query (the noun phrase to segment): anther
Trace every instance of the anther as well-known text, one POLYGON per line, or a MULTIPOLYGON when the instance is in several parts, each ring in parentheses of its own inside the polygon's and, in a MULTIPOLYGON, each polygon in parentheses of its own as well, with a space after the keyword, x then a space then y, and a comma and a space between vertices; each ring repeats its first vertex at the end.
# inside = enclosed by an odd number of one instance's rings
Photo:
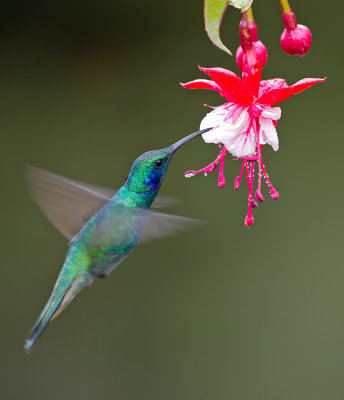
POLYGON ((277 189, 271 188, 270 190, 270 194, 273 199, 276 200, 279 198, 279 193, 275 190, 277 189))
POLYGON ((264 197, 260 191, 258 189, 255 193, 255 195, 256 199, 260 202, 263 202, 264 201, 264 197))

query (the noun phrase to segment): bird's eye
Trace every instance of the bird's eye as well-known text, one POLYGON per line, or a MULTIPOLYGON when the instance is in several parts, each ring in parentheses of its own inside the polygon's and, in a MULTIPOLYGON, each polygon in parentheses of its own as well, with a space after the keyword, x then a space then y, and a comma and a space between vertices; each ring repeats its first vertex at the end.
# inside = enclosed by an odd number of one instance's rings
POLYGON ((163 159, 160 159, 156 160, 154 164, 155 168, 160 168, 162 165, 164 160, 163 159))

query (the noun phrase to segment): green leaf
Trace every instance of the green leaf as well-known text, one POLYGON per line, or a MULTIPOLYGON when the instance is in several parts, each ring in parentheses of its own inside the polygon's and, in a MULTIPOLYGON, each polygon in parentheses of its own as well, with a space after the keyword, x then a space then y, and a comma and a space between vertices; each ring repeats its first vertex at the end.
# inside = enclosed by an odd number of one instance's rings
POLYGON ((253 1, 254 0, 228 0, 229 4, 239 9, 241 9, 242 12, 246 11, 251 5, 253 1))
POLYGON ((223 16, 226 9, 228 5, 228 0, 204 0, 204 11, 205 25, 205 29, 210 39, 217 47, 231 55, 233 54, 230 51, 222 42, 220 36, 220 28, 223 16))

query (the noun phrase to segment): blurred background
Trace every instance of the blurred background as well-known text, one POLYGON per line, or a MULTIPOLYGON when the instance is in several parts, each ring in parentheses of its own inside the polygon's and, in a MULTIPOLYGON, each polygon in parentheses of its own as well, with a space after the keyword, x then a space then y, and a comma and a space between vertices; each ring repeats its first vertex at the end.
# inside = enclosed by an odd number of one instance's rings
MULTIPOLYGON (((281 198, 274 202, 264 187, 265 203, 255 210, 255 224, 250 230, 243 225, 247 209, 247 188, 244 183, 238 192, 233 191, 233 180, 240 170, 239 162, 226 159, 227 186, 219 191, 215 174, 184 180, 183 171, 200 168, 215 158, 218 148, 196 139, 175 155, 160 194, 182 198, 182 203, 169 212, 208 220, 207 225, 179 236, 141 246, 106 280, 98 280, 90 289, 83 291, 63 314, 50 325, 30 357, 23 352, 24 338, 49 296, 67 250, 67 241, 47 220, 29 196, 23 179, 27 163, 85 182, 116 187, 122 184, 134 159, 146 150, 161 148, 198 129, 200 120, 208 110, 202 104, 219 105, 222 99, 214 92, 183 90, 177 83, 203 77, 196 65, 225 67, 237 72, 235 60, 213 46, 203 31, 202 0, 165 2, 156 0, 126 2, 103 0, 45 2, 36 0, 3 3, 0 19, 0 59, 1 205, 0 354, 0 398, 6 400, 54 399, 245 400, 338 400, 344 398, 344 269, 342 259, 343 146, 342 3, 336 0, 329 9, 310 1, 292 2, 298 21, 311 27, 313 34, 312 52, 302 59, 285 55, 278 45, 283 27, 277 0, 255 1, 255 15, 260 37, 269 49, 269 60, 263 78, 284 77, 290 84, 304 77, 328 77, 327 82, 285 101, 279 127, 280 151, 265 150, 265 164, 281 198)), ((223 21, 222 38, 233 51, 238 46, 239 12, 231 8, 223 21)))

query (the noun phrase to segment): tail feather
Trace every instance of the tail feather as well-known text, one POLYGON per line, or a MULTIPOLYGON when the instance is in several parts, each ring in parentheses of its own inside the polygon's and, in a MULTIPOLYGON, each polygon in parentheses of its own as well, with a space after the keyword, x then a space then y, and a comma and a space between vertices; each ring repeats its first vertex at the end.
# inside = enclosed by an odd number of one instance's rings
POLYGON ((48 323, 59 315, 70 303, 81 290, 92 283, 95 277, 89 273, 82 273, 73 280, 67 282, 62 280, 57 282, 53 293, 36 322, 28 334, 25 340, 24 349, 27 353, 31 352, 36 342, 47 326, 48 323), (60 289, 62 285, 63 289, 60 289))
POLYGON ((51 297, 45 306, 39 317, 25 339, 24 349, 27 353, 31 352, 37 340, 43 332, 51 319, 60 305, 64 297, 66 292, 63 292, 60 296, 56 297, 51 296, 51 297))

